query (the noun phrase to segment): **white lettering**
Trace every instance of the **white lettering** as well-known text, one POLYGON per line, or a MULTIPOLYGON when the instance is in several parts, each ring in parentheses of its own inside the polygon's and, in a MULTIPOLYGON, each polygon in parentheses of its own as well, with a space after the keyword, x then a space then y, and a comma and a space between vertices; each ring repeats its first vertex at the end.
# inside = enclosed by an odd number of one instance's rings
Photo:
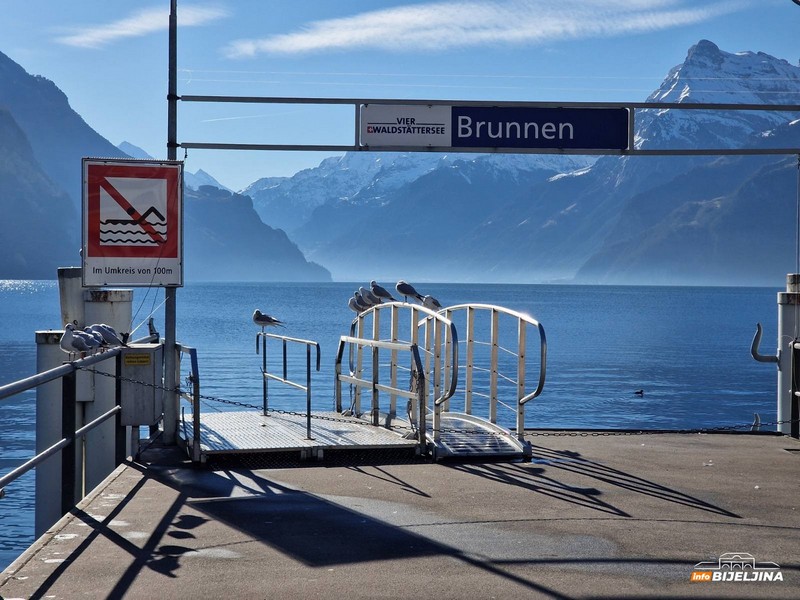
POLYGON ((472 120, 470 117, 461 115, 458 119, 458 138, 472 137, 472 120))
POLYGON ((531 137, 538 140, 539 135, 539 131, 538 124, 534 122, 526 122, 524 129, 524 139, 528 139, 531 137), (534 132, 532 137, 529 135, 529 128, 533 128, 534 132))
POLYGON ((574 126, 570 123, 559 123, 547 122, 541 124, 533 121, 522 123, 514 121, 480 121, 474 122, 470 116, 458 115, 456 134, 458 138, 480 138, 484 136, 491 139, 506 139, 510 140, 531 139, 543 139, 550 140, 563 139, 574 140, 574 126))

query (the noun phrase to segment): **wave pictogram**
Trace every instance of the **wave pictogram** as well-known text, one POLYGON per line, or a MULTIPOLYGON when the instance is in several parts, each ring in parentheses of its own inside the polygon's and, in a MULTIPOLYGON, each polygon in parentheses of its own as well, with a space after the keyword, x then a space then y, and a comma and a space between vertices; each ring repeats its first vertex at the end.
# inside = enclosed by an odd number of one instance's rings
MULTIPOLYGON (((127 219, 111 218, 100 221, 99 240, 100 244, 107 246, 130 245, 134 244, 156 246, 166 243, 167 233, 167 225, 165 217, 159 210, 152 206, 143 213, 134 219, 127 219)), ((132 208, 127 212, 131 214, 132 208)))

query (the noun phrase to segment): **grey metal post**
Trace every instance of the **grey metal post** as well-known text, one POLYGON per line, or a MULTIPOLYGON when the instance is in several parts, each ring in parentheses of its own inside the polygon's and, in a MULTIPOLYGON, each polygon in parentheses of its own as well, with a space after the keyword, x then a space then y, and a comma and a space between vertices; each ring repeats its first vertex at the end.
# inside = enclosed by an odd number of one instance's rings
MULTIPOLYGON (((786 292, 778 292, 778 364, 777 421, 789 421, 792 417, 792 365, 793 343, 798 337, 798 312, 800 308, 800 274, 787 274, 786 292)), ((777 430, 787 435, 791 435, 791 423, 786 422, 777 426, 777 430)))
MULTIPOLYGON (((76 504, 76 478, 77 470, 74 442, 61 451, 61 515, 67 514, 76 504)), ((62 377, 62 391, 61 432, 62 438, 72 438, 76 430, 76 374, 74 370, 62 377)))
MULTIPOLYGON (((178 404, 179 398, 175 390, 177 386, 176 367, 176 287, 165 287, 165 344, 164 367, 164 386, 166 390, 164 396, 164 444, 172 444, 176 442, 179 408, 178 404)), ((168 160, 176 160, 177 154, 177 0, 171 0, 169 22, 169 55, 168 78, 168 131, 167 154, 168 160)))
MULTIPOLYGON (((35 522, 34 535, 38 538, 54 523, 62 516, 60 501, 61 479, 61 464, 58 456, 53 456, 35 468, 35 522)), ((40 385, 36 389, 36 453, 41 453, 61 439, 61 397, 62 383, 60 378, 40 385)), ((37 331, 35 335, 37 347, 37 374, 58 367, 68 357, 60 349, 59 344, 63 331, 37 331)), ((60 452, 73 452, 72 446, 60 452)))

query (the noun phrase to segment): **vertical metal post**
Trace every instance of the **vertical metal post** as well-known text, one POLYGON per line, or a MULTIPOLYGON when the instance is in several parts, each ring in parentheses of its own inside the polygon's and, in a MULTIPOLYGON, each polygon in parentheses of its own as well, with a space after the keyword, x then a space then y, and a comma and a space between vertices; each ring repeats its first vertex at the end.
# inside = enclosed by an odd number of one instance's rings
POLYGON ((465 386, 465 413, 470 414, 472 409, 473 381, 474 345, 474 316, 475 318, 474 307, 467 307, 466 324, 466 363, 465 386))
POLYGON ((490 370, 490 382, 489 419, 491 423, 497 423, 498 385, 499 359, 499 312, 493 308, 491 310, 491 347, 490 370))
MULTIPOLYGON (((76 504, 76 460, 75 445, 74 441, 61 450, 61 515, 67 514, 76 504)), ((74 438, 76 427, 76 374, 74 370, 62 377, 62 421, 61 432, 62 438, 74 438)))
POLYGON ((427 454, 427 425, 426 421, 427 413, 426 398, 427 384, 419 354, 419 349, 416 343, 411 346, 412 362, 412 373, 416 375, 417 393, 416 402, 418 406, 418 424, 417 428, 419 449, 422 454, 427 454))
MULTIPOLYGON (((390 334, 391 342, 396 343, 399 338, 398 325, 399 327, 398 318, 399 316, 397 306, 392 305, 390 311, 390 334)), ((398 381, 398 350, 392 349, 390 356, 390 373, 391 387, 396 390, 398 381)), ((396 415, 397 396, 394 394, 390 394, 390 407, 389 411, 391 415, 396 415)))
POLYGON ((311 387, 311 349, 310 345, 306 344, 306 355, 307 378, 306 382, 307 402, 306 422, 307 428, 307 439, 309 440, 313 439, 311 435, 311 394, 312 396, 311 387))
POLYGON ((791 437, 796 439, 800 438, 800 392, 798 384, 798 380, 800 365, 798 361, 800 358, 800 350, 795 346, 796 342, 791 345, 791 372, 792 376, 790 389, 791 393, 789 412, 791 421, 789 431, 791 437))
POLYGON ((798 312, 800 312, 800 274, 787 274, 786 292, 779 292, 777 297, 778 307, 778 343, 777 410, 777 421, 784 422, 777 425, 777 431, 788 435, 792 435, 792 409, 797 398, 791 393, 796 386, 793 370, 793 343, 798 337, 798 312))
MULTIPOLYGON (((118 465, 125 461, 126 455, 126 428, 121 425, 122 414, 120 410, 115 417, 115 436, 114 440, 115 454, 115 464, 118 465)), ((120 353, 115 360, 116 364, 115 391, 115 406, 121 406, 121 401, 122 381, 120 375, 122 372, 122 354, 120 353)), ((138 455, 138 438, 139 428, 134 426, 133 430, 137 433, 136 446, 131 445, 131 455, 134 456, 138 455)), ((130 441, 134 442, 133 437, 130 441)))
POLYGON ((376 347, 372 347, 372 394, 371 421, 373 426, 379 426, 379 392, 377 386, 379 379, 379 349, 376 347))
MULTIPOLYGON (((178 403, 176 368, 176 287, 165 287, 165 344, 164 367, 164 437, 165 444, 176 444, 179 408, 178 403)), ((167 156, 168 160, 176 160, 177 154, 177 0, 171 0, 170 5, 169 26, 168 91, 168 125, 167 156)))
POLYGON ((516 400, 517 422, 517 436, 521 441, 524 437, 524 416, 525 406, 519 401, 524 397, 525 393, 526 357, 526 343, 527 323, 522 319, 518 319, 518 342, 517 355, 518 359, 517 370, 517 396, 516 400))
POLYGON ((285 381, 288 379, 287 375, 288 371, 287 358, 287 342, 284 338, 282 341, 282 377, 285 381))
POLYGON ((268 377, 266 376, 267 370, 267 339, 262 330, 261 338, 262 346, 262 385, 263 407, 263 415, 268 416, 268 377))

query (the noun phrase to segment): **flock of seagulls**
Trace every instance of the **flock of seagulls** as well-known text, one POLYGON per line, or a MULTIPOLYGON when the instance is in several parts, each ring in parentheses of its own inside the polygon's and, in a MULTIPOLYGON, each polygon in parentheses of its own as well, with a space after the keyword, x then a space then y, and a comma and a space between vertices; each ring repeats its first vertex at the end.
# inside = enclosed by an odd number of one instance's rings
MULTIPOLYGON (((353 296, 348 301, 348 305, 350 309, 359 314, 380 303, 397 301, 391 293, 372 279, 369 288, 362 286, 354 292, 353 296)), ((395 289, 398 295, 403 297, 404 301, 408 302, 410 298, 417 301, 428 309, 435 310, 440 310, 442 306, 437 299, 429 295, 422 295, 410 284, 403 280, 401 280, 396 283, 395 289)))
POLYGON ((126 344, 127 334, 118 335, 114 328, 105 324, 93 324, 80 329, 76 322, 65 324, 65 330, 60 341, 60 349, 71 355, 78 354, 82 357, 110 347, 122 346, 126 344))

